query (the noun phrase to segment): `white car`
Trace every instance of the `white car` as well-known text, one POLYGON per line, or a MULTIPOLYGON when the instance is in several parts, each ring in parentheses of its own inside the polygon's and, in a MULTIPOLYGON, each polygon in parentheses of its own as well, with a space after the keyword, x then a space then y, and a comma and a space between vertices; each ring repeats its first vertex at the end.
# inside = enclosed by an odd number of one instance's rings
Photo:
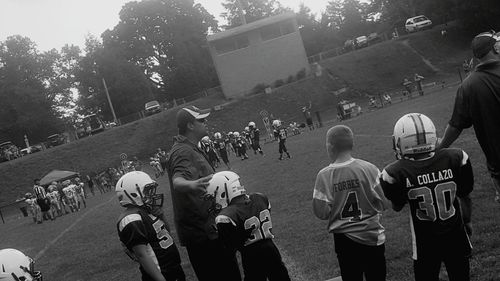
POLYGON ((355 39, 355 40, 357 48, 361 48, 369 46, 368 45, 368 37, 366 36, 360 36, 355 39))
POLYGON ((145 111, 146 115, 150 115, 161 112, 161 106, 158 101, 151 101, 145 104, 145 111))
POLYGON ((432 21, 427 18, 426 16, 422 15, 414 17, 413 17, 406 20, 405 27, 407 32, 409 32, 409 33, 418 31, 429 28, 432 28, 432 21))

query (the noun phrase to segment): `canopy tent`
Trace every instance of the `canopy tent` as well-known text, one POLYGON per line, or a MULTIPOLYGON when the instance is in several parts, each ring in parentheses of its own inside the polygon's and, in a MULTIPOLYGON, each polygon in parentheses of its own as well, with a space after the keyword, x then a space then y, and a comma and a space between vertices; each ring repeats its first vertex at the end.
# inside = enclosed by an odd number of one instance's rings
POLYGON ((40 185, 45 186, 49 185, 51 182, 56 181, 58 182, 73 178, 79 176, 79 173, 71 171, 70 171, 53 170, 43 177, 40 181, 40 185))

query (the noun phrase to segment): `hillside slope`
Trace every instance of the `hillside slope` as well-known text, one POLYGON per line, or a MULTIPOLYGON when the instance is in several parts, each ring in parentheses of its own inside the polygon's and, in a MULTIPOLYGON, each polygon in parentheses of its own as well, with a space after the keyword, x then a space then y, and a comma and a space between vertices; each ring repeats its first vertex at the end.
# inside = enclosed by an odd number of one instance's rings
MULTIPOLYGON (((432 30, 403 37, 398 40, 385 42, 321 62, 322 66, 328 70, 321 78, 309 78, 287 85, 276 90, 271 94, 262 94, 228 102, 221 111, 214 111, 209 122, 211 132, 241 130, 250 121, 254 121, 263 128, 259 112, 264 110, 287 122, 291 121, 304 122, 300 108, 311 101, 313 106, 313 111, 333 110, 339 100, 344 98, 362 101, 366 99, 366 95, 399 88, 402 78, 416 72, 426 77, 428 81, 452 76, 465 56, 470 55, 466 47, 468 43, 462 42, 451 35, 446 38, 440 38, 439 29, 432 30), (336 96, 331 92, 344 87, 350 88, 346 93, 336 96)), ((31 189, 33 179, 42 176, 53 169, 72 170, 85 174, 102 170, 107 167, 119 165, 119 156, 122 152, 145 160, 158 146, 168 150, 177 131, 175 124, 175 110, 170 110, 102 133, 98 135, 8 162, 0 164, 0 206, 7 202, 11 202, 21 194, 31 189)), ((216 98, 208 98, 192 103, 204 109, 226 102, 216 98)))

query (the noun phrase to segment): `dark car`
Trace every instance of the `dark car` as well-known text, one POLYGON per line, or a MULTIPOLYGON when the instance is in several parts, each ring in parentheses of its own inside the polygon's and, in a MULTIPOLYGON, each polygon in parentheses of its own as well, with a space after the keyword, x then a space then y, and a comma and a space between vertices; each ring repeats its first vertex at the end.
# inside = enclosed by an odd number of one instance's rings
POLYGON ((52 135, 51 135, 47 138, 46 145, 47 148, 52 147, 58 146, 64 144, 68 142, 66 137, 62 134, 54 134, 52 135))
POLYGON ((84 118, 84 123, 86 127, 86 131, 89 135, 93 135, 102 132, 106 129, 105 123, 102 121, 100 117, 95 114, 93 114, 85 117, 84 118))
POLYGON ((368 44, 370 45, 378 43, 382 41, 382 38, 377 34, 379 33, 373 32, 375 33, 370 33, 367 38, 368 40, 368 44))

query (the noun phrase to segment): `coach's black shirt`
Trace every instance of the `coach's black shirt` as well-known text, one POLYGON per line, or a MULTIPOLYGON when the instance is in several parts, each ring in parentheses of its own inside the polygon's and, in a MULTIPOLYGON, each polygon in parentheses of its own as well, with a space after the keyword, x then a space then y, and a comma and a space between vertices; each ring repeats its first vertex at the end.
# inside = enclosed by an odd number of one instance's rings
POLYGON ((215 225, 215 216, 207 211, 211 206, 211 202, 202 199, 203 193, 191 192, 179 192, 173 188, 173 180, 177 177, 181 177, 187 180, 196 180, 214 173, 214 169, 209 162, 204 152, 195 145, 189 141, 186 137, 179 135, 174 138, 174 144, 169 154, 167 165, 174 215, 174 220, 181 245, 186 246, 204 242, 208 240, 212 240, 218 237, 215 225))
POLYGON ((477 66, 476 68, 458 89, 455 101, 454 110, 449 124, 454 127, 460 129, 464 129, 473 126, 479 143, 487 159, 489 171, 494 175, 500 176, 500 61, 488 61, 477 66))

